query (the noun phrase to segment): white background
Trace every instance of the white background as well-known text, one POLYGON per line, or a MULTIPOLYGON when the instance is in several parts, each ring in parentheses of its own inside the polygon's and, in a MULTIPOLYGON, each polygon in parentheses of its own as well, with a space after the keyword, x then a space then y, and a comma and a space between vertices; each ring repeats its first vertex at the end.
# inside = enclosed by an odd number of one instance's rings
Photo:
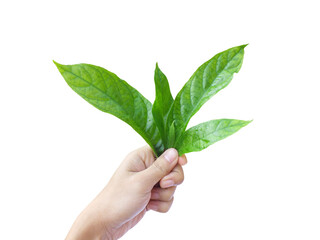
POLYGON ((173 207, 168 214, 150 213, 122 239, 215 239, 221 240, 242 239, 251 240, 264 239, 320 239, 320 201, 319 104, 320 100, 319 57, 319 8, 316 1, 139 1, 31 1, 1 1, 0 6, 0 107, 0 239, 64 239, 71 225, 79 213, 103 187, 127 153, 145 144, 142 138, 123 122, 92 107, 69 88, 52 62, 53 59, 63 64, 90 63, 104 67, 126 80, 153 103, 154 97, 153 73, 156 61, 168 78, 175 96, 197 67, 217 53, 234 46, 250 43, 246 49, 243 67, 228 87, 212 98, 191 121, 189 126, 211 119, 222 118, 255 119, 252 123, 234 135, 201 152, 188 154, 189 163, 185 168, 185 182, 177 190, 173 207))

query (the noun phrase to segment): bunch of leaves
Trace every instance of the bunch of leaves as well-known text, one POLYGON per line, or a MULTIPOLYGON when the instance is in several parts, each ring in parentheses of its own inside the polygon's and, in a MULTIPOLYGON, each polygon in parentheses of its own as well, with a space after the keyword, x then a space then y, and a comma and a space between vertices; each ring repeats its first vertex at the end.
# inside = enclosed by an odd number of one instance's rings
POLYGON ((104 112, 114 115, 128 124, 148 143, 158 157, 168 148, 176 148, 180 155, 190 152, 200 151, 206 148, 210 145, 231 135, 252 121, 247 121, 232 119, 217 119, 204 122, 186 130, 188 124, 192 116, 200 109, 202 105, 218 92, 229 84, 233 77, 233 73, 238 73, 242 65, 245 45, 241 45, 219 53, 200 66, 186 83, 177 95, 175 99, 172 96, 167 78, 156 63, 154 79, 155 83, 156 98, 153 105, 139 92, 125 81, 121 79, 115 74, 101 67, 87 64, 63 65, 53 61, 69 86, 84 99, 95 107, 104 112))

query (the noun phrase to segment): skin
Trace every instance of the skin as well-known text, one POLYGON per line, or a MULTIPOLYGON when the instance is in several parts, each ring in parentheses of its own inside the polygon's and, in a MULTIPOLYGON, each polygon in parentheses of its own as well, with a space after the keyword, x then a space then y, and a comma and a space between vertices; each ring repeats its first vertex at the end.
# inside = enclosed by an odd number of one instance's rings
POLYGON ((169 149, 156 159, 150 147, 146 146, 134 151, 127 156, 116 171, 107 185, 98 195, 82 212, 78 217, 72 226, 65 240, 90 240, 98 239, 109 240, 118 239, 138 223, 149 210, 165 213, 169 210, 173 202, 173 196, 177 186, 183 182, 184 176, 182 166, 186 164, 187 160, 185 156, 178 156, 178 152, 174 149, 169 149))

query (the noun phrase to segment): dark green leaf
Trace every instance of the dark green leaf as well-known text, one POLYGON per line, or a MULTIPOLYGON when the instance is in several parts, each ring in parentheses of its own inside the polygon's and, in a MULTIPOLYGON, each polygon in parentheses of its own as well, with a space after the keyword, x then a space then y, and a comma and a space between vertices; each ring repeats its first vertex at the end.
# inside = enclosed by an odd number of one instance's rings
POLYGON ((158 129, 153 119, 152 112, 152 104, 135 89, 126 82, 113 73, 107 70, 97 66, 87 64, 63 65, 54 62, 62 75, 70 87, 83 98, 88 102, 100 110, 111 114, 119 118, 130 125, 133 129, 141 135, 158 156, 162 153, 164 149, 158 129))
POLYGON ((219 91, 228 85, 232 79, 234 73, 237 73, 240 69, 243 61, 244 49, 246 45, 239 46, 229 49, 216 55, 211 59, 200 66, 181 90, 174 101, 173 106, 168 118, 169 123, 175 120, 176 140, 177 142, 185 130, 190 119, 201 107, 203 104, 219 91))
POLYGON ((189 129, 183 133, 179 143, 177 143, 177 149, 180 155, 190 152, 200 151, 206 148, 212 144, 225 138, 231 135, 236 132, 243 127, 250 123, 252 121, 247 121, 231 119, 219 119, 217 120, 213 120, 199 124, 189 129))
POLYGON ((173 102, 173 98, 171 94, 169 85, 168 81, 166 77, 160 69, 159 68, 157 63, 156 66, 154 78, 156 94, 156 98, 154 103, 153 106, 152 111, 154 119, 159 129, 162 139, 165 148, 167 148, 168 142, 168 138, 166 130, 167 117, 171 106, 173 102))
POLYGON ((174 148, 175 140, 175 121, 173 121, 169 129, 168 138, 168 144, 166 148, 168 149, 169 148, 174 148))

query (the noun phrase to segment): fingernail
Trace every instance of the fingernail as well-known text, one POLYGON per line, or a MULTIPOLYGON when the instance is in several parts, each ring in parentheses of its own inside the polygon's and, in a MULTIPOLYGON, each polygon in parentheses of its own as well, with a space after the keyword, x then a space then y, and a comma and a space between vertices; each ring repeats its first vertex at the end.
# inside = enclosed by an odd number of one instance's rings
POLYGON ((163 188, 168 188, 174 186, 174 182, 171 180, 167 180, 162 183, 163 188))
POLYGON ((174 149, 168 149, 164 154, 164 156, 169 163, 172 163, 177 157, 177 151, 174 149))

